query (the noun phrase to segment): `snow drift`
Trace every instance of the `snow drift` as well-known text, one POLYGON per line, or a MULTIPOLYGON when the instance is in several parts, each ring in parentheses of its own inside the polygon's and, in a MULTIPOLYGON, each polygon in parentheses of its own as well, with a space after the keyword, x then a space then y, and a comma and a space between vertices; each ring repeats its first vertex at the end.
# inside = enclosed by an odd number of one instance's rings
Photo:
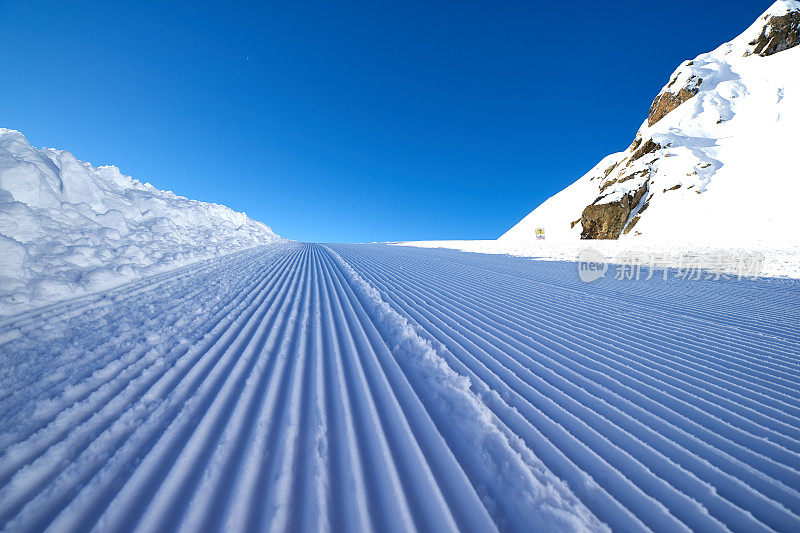
POLYGON ((191 200, 154 187, 125 175, 113 166, 94 167, 66 151, 33 148, 19 131, 0 128, 0 314, 6 314, 117 284, 157 271, 245 248, 274 242, 280 238, 268 227, 224 206, 191 200))
POLYGON ((536 247, 536 228, 543 228, 548 241, 568 242, 582 239, 608 239, 712 243, 717 246, 760 242, 781 243, 798 241, 794 211, 800 188, 795 146, 800 133, 800 22, 800 1, 782 0, 775 3, 744 33, 713 51, 681 64, 655 99, 630 148, 607 157, 580 179, 542 204, 498 239, 510 245, 526 243, 536 247))

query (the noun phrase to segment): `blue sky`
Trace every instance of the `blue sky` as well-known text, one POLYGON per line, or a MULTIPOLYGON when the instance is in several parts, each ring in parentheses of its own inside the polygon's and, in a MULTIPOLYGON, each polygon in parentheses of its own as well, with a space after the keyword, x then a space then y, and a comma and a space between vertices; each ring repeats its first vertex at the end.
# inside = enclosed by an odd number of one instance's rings
POLYGON ((400 2, 48 2, 0 0, 2 82, 0 86, 0 126, 22 130, 33 145, 63 148, 94 164, 115 164, 128 174, 189 197, 226 204, 272 226, 280 235, 305 241, 360 242, 382 240, 496 238, 544 200, 578 178, 606 154, 627 148, 656 94, 681 61, 713 48, 741 32, 772 3, 768 1, 695 2, 676 0, 667 5, 639 1, 505 2, 410 1, 400 2))

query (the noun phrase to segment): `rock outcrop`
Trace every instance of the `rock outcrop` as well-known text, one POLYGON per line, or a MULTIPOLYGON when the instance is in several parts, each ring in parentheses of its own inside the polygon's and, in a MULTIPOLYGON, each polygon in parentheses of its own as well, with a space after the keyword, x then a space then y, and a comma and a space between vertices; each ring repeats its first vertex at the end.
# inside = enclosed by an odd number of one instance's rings
MULTIPOLYGON (((761 33, 756 39, 749 43, 750 46, 754 46, 752 53, 764 57, 792 48, 800 44, 800 12, 794 11, 782 16, 776 16, 768 17, 767 21, 761 33)), ((744 55, 750 55, 749 51, 744 55)))
POLYGON ((669 88, 657 96, 651 105, 648 117, 648 125, 651 127, 672 111, 682 104, 696 95, 699 91, 699 87, 703 80, 697 77, 693 77, 677 92, 672 92, 669 88))
POLYGON ((595 203, 586 207, 583 211, 581 218, 582 230, 580 239, 617 239, 626 228, 631 214, 639 204, 647 191, 649 182, 645 182, 639 189, 627 193, 619 200, 606 203, 595 203))
POLYGON ((648 154, 653 153, 662 147, 651 139, 649 140, 645 142, 640 144, 635 150, 629 161, 629 164, 643 157, 648 154))

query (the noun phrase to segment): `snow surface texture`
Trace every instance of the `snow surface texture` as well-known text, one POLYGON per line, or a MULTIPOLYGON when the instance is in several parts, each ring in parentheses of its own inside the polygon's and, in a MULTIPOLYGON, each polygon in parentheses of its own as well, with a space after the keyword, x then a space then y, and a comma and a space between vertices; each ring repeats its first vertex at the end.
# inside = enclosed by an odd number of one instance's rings
POLYGON ((77 159, 69 152, 52 149, 35 149, 19 131, 0 128, 0 315, 13 313, 38 305, 104 288, 155 272, 248 247, 267 244, 279 240, 270 228, 224 206, 190 200, 123 175, 113 166, 94 167, 77 159))
POLYGON ((763 250, 766 257, 765 274, 800 277, 800 237, 796 212, 800 189, 800 172, 797 161, 797 141, 800 137, 800 46, 765 57, 751 54, 753 41, 761 32, 770 17, 800 9, 799 1, 778 1, 738 38, 679 66, 661 93, 697 85, 698 93, 651 126, 646 119, 637 134, 641 147, 651 140, 661 148, 635 158, 636 146, 604 158, 598 165, 567 188, 550 198, 495 241, 444 241, 407 244, 573 260, 584 243, 580 243, 582 210, 594 202, 607 203, 647 185, 647 193, 631 214, 629 221, 642 214, 633 229, 619 238, 620 244, 599 244, 601 251, 634 250, 701 253, 718 249, 763 250), (536 240, 536 228, 544 228, 545 240, 536 240), (601 191, 602 185, 615 179, 620 180, 601 191))
POLYGON ((133 282, 125 286, 24 313, 0 323, 0 529, 6 531, 197 531, 290 530, 405 531, 594 531, 609 528, 622 531, 797 531, 800 526, 800 350, 798 281, 688 282, 673 280, 579 282, 575 264, 375 245, 320 246, 283 243, 239 252, 133 282))

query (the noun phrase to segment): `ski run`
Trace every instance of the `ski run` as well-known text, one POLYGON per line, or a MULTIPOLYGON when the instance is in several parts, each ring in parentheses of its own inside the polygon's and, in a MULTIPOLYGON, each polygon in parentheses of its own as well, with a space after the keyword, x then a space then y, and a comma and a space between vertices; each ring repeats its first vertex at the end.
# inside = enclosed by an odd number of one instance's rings
POLYGON ((800 293, 797 280, 666 280, 616 281, 613 275, 588 285, 578 279, 575 263, 376 245, 313 245, 284 242, 237 252, 134 281, 130 284, 6 318, 0 325, 0 523, 2 531, 367 531, 602 531, 800 531, 800 293))

